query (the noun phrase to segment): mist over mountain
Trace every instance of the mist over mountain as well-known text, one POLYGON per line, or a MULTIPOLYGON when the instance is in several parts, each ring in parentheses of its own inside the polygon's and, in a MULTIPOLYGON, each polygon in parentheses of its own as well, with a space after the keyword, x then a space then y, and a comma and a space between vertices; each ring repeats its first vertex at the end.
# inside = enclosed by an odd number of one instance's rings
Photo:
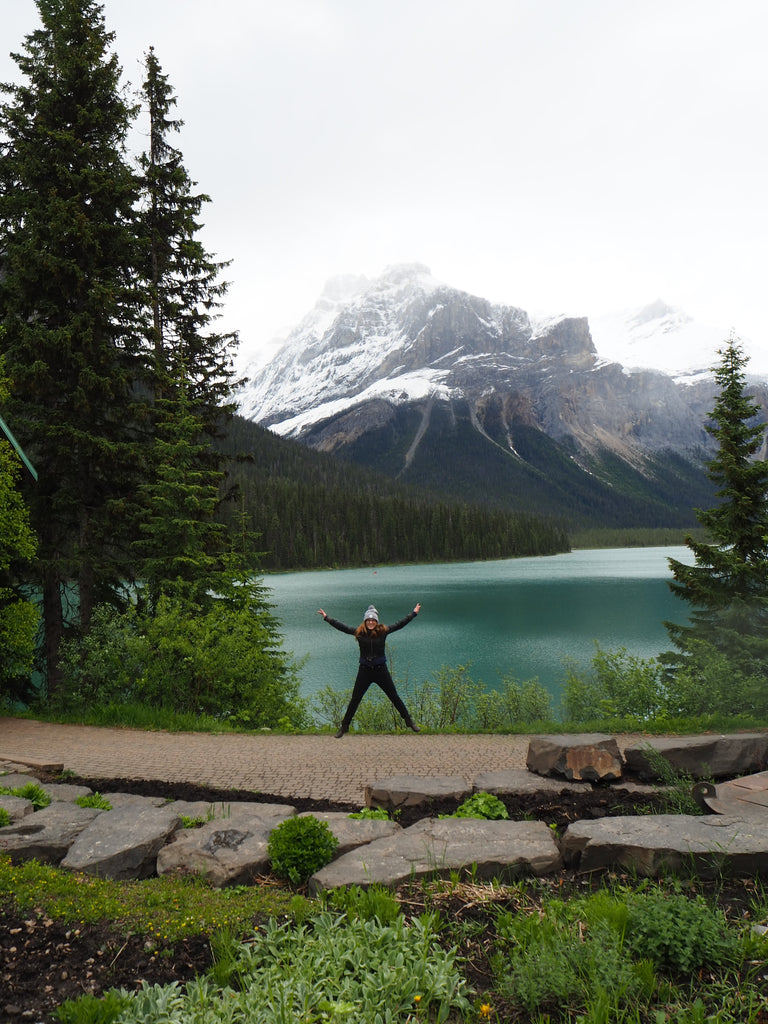
MULTIPOLYGON (((375 280, 351 276, 332 279, 315 305, 268 364, 256 370, 239 398, 242 415, 311 447, 468 501, 483 501, 513 509, 559 514, 574 522, 607 525, 693 525, 692 507, 712 499, 702 464, 713 448, 705 426, 715 392, 710 368, 717 360, 716 351, 726 340, 660 301, 637 310, 596 321, 594 332, 588 319, 560 316, 536 319, 518 307, 493 303, 440 282, 421 264, 391 266, 375 280)), ((765 377, 756 383, 755 397, 766 405, 765 377)))

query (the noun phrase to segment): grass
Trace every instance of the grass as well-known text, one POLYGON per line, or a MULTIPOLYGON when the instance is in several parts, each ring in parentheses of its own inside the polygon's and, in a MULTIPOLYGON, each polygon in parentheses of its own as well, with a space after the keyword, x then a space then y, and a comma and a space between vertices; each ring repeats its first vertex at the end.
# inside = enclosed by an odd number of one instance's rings
POLYGON ((215 889, 203 880, 178 878, 167 876, 138 881, 118 882, 64 871, 32 861, 12 866, 9 858, 0 856, 0 900, 11 899, 22 913, 42 910, 50 917, 77 927, 109 920, 119 934, 142 934, 152 941, 171 944, 192 934, 212 934, 224 928, 246 934, 256 918, 278 916, 289 912, 293 893, 281 888, 256 886, 215 889))

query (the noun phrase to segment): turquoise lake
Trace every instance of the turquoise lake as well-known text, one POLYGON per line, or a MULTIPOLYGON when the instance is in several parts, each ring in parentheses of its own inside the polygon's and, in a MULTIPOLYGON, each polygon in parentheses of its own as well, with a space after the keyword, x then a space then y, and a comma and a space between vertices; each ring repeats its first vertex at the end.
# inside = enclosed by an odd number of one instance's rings
POLYGON ((267 575, 265 581, 284 635, 284 647, 306 661, 301 673, 301 693, 308 697, 324 686, 350 688, 357 670, 357 646, 354 640, 329 626, 316 614, 318 607, 349 625, 358 625, 369 602, 377 606, 382 622, 393 623, 408 613, 418 601, 424 606, 418 617, 387 643, 394 681, 422 681, 442 666, 470 665, 469 676, 494 689, 508 673, 521 681, 537 677, 557 701, 564 677, 563 664, 566 658, 588 667, 595 652, 595 642, 605 649, 625 648, 639 657, 652 657, 671 646, 662 621, 687 622, 688 606, 670 593, 668 557, 690 562, 693 556, 687 547, 585 550, 560 555, 485 562, 429 564, 267 575))

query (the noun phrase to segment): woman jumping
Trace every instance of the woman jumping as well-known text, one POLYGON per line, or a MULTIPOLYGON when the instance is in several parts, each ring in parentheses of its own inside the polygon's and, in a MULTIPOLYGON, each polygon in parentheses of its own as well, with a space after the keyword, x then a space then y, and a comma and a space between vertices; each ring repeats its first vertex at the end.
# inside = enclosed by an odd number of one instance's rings
POLYGON ((350 627, 328 616, 322 608, 317 611, 327 623, 340 631, 355 636, 360 650, 359 666, 352 695, 339 730, 334 737, 338 739, 348 732, 352 719, 363 697, 372 683, 377 683, 411 730, 419 732, 419 728, 413 721, 405 705, 397 692, 387 666, 385 644, 387 635, 404 627, 420 612, 421 604, 417 603, 411 613, 390 627, 380 623, 376 608, 372 604, 366 610, 363 623, 357 627, 350 627))

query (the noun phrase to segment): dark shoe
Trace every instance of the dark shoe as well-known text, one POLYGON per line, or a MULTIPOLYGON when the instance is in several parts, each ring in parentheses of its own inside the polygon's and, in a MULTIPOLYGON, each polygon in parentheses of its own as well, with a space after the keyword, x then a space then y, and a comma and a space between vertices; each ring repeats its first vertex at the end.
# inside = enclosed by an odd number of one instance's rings
POLYGON ((420 733, 420 727, 411 720, 408 720, 406 723, 407 727, 411 729, 414 733, 420 733))
POLYGON ((347 733, 348 729, 342 725, 336 733, 334 738, 339 739, 343 737, 347 733))

